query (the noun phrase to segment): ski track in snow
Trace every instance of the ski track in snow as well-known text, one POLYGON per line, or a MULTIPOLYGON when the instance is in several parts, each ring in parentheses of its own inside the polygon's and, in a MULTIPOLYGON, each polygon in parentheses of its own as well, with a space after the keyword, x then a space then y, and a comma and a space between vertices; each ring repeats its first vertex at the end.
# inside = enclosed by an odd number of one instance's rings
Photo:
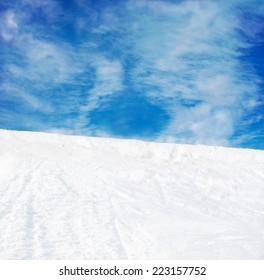
POLYGON ((214 147, 153 143, 138 141, 82 137, 40 133, 7 131, 0 130, 0 259, 264 259, 264 152, 260 151, 214 147))

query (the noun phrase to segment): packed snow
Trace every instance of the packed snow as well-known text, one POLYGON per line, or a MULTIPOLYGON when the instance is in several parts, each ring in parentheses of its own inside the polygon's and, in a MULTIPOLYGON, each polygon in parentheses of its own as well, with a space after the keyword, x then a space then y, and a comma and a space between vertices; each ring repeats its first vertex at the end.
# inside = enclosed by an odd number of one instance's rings
POLYGON ((264 151, 236 149, 217 147, 154 143, 132 140, 126 140, 59 135, 46 133, 20 132, 0 130, 0 259, 186 259, 264 259, 264 151))

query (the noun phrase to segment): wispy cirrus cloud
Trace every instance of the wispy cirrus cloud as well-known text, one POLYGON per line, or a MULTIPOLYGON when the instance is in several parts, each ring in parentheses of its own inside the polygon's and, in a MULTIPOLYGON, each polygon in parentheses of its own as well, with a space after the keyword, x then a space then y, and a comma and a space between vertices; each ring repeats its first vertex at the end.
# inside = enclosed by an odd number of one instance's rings
POLYGON ((3 6, 0 23, 0 43, 3 47, 1 61, 3 72, 1 83, 2 120, 1 126, 11 121, 6 112, 26 120, 21 129, 60 131, 80 134, 121 136, 182 143, 195 143, 219 145, 236 145, 252 137, 252 133, 246 129, 262 116, 258 109, 262 103, 260 96, 261 78, 252 64, 242 57, 255 45, 262 42, 264 7, 257 1, 244 2, 239 0, 227 1, 190 1, 143 0, 108 2, 75 0, 64 2, 52 0, 38 1, 23 0, 14 5, 7 3, 3 6), (13 108, 17 106, 18 110, 15 115, 13 108))
POLYGON ((0 28, 1 32, 0 32, 2 39, 6 41, 7 42, 11 41, 15 36, 17 33, 18 26, 15 20, 15 14, 11 11, 7 11, 6 13, 2 13, 1 15, 3 18, 3 19, 0 23, 0 28))
POLYGON ((21 101, 20 107, 25 109, 16 114, 24 114, 29 110, 49 113, 44 125, 42 116, 38 123, 35 117, 33 122, 28 121, 25 127, 26 129, 55 130, 71 131, 77 133, 92 133, 87 127, 89 120, 89 111, 97 108, 101 104, 103 97, 110 95, 122 89, 122 66, 116 59, 109 59, 96 50, 97 43, 88 41, 80 42, 77 48, 68 40, 60 40, 53 34, 47 36, 46 31, 42 26, 34 25, 30 26, 30 12, 35 13, 39 8, 44 15, 48 14, 47 21, 56 21, 56 16, 63 10, 56 1, 39 1, 33 2, 24 0, 18 10, 9 8, 3 13, 4 21, 0 24, 1 35, 7 44, 5 56, 3 60, 5 75, 1 84, 2 98, 7 102, 16 98, 21 101), (25 15, 22 8, 27 6, 29 14, 25 15))
POLYGON ((237 13, 236 6, 227 5, 223 2, 205 1, 183 1, 177 4, 161 1, 144 1, 129 1, 128 7, 131 20, 129 25, 131 40, 134 44, 133 51, 135 56, 139 57, 139 62, 133 70, 133 78, 138 86, 144 88, 146 96, 153 102, 158 102, 162 101, 170 115, 171 119, 165 130, 160 133, 159 139, 163 141, 172 141, 188 143, 198 143, 230 145, 230 139, 244 114, 257 105, 258 79, 251 69, 247 69, 240 59, 242 52, 250 46, 241 35, 245 28, 240 22, 237 13))

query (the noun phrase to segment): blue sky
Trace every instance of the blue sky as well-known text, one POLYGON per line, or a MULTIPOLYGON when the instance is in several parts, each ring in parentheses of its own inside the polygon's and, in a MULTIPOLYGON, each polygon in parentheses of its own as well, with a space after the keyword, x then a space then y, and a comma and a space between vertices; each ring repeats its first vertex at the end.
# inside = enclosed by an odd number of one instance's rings
POLYGON ((215 1, 141 0, 110 0, 106 1, 88 0, 12 0, 0 2, 0 128, 6 129, 57 132, 62 133, 95 136, 142 139, 152 141, 244 147, 264 149, 264 25, 264 2, 252 0, 215 1))

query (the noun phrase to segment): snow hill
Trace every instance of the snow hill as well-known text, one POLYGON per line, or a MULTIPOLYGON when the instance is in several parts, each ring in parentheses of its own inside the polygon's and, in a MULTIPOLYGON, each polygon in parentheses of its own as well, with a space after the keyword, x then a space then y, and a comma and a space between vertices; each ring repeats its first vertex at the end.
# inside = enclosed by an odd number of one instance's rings
POLYGON ((153 143, 130 140, 124 140, 70 136, 42 133, 6 131, 0 129, 0 259, 264 259, 264 151, 199 146, 153 143))

